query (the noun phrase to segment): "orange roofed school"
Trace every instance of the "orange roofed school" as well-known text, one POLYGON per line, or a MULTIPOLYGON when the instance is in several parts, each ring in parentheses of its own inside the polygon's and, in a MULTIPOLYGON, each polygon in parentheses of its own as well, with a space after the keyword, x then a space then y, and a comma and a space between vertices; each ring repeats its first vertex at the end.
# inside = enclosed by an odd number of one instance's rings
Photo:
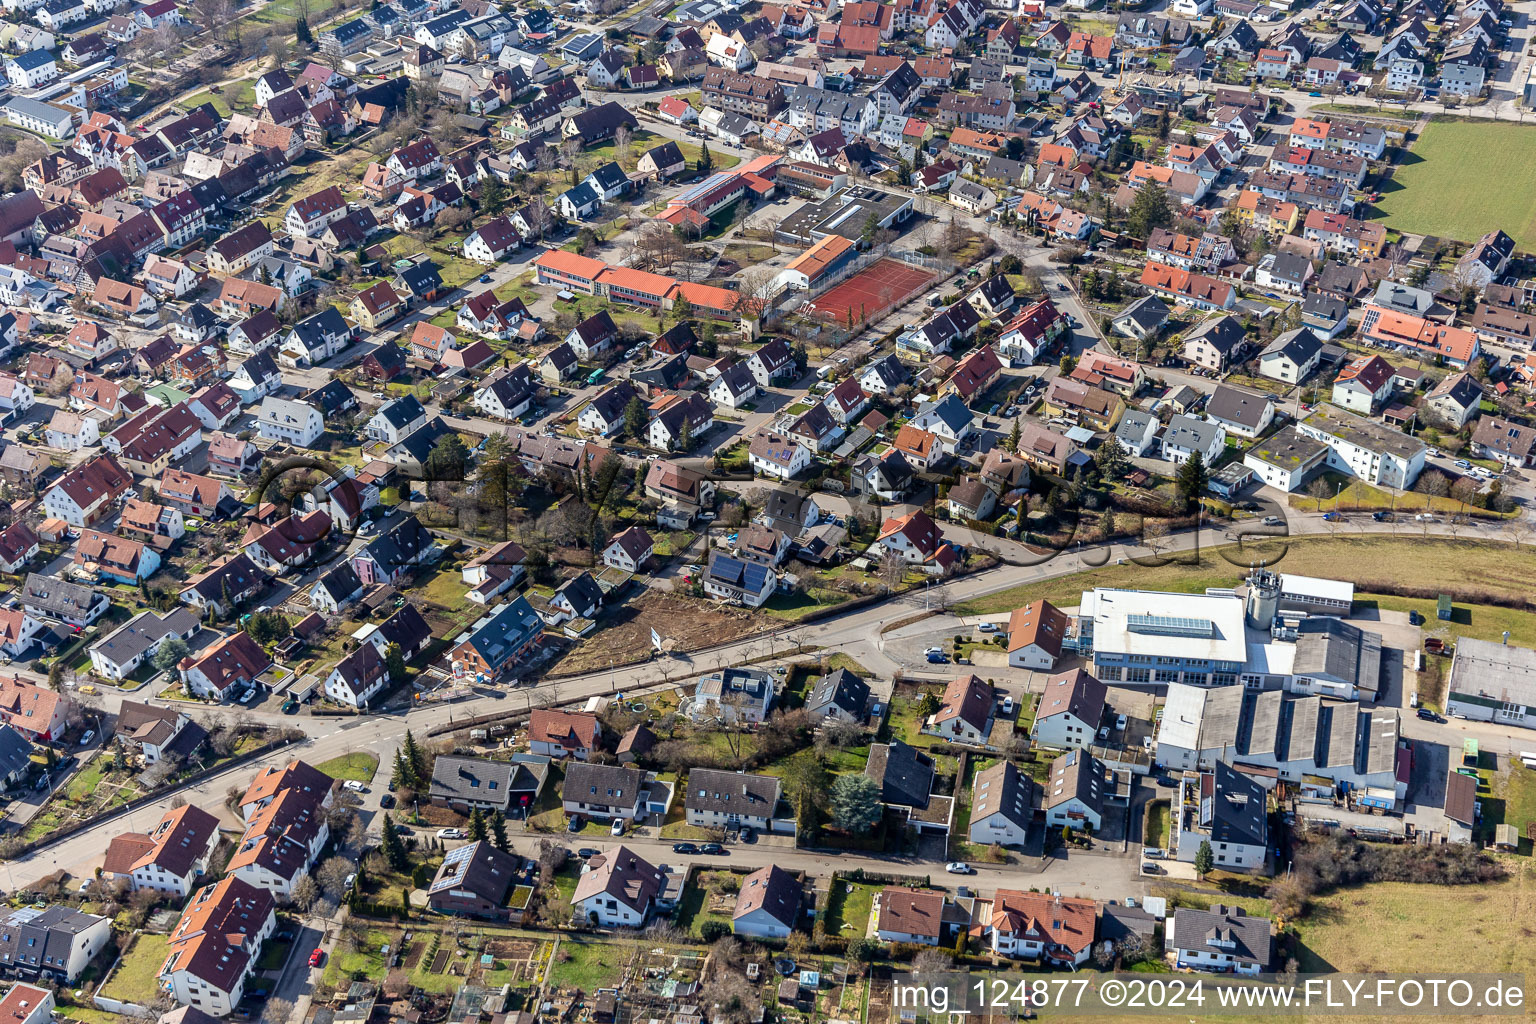
POLYGON ((739 321, 756 333, 756 314, 761 308, 762 302, 731 289, 676 280, 667 276, 610 265, 602 261, 561 250, 549 250, 534 261, 538 284, 557 287, 653 309, 673 310, 680 301, 686 301, 694 313, 721 320, 739 321))

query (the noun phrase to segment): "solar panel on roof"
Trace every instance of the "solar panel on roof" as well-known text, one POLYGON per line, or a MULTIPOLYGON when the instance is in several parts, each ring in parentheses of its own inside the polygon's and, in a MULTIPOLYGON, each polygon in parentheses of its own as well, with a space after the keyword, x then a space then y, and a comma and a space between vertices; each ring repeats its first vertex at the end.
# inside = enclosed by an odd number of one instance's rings
POLYGON ((1132 614, 1127 616, 1127 628, 1133 632, 1152 635, 1175 636, 1208 637, 1214 635, 1214 624, 1212 620, 1188 617, 1165 616, 1145 614, 1132 614))

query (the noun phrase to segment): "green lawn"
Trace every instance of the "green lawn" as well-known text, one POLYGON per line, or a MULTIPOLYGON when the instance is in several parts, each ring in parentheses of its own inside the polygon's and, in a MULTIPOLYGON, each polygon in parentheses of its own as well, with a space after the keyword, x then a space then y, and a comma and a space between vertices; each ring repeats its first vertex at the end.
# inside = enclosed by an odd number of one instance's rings
POLYGON ((676 919, 676 926, 696 938, 700 936, 703 925, 708 921, 720 921, 730 927, 731 921, 730 916, 710 913, 705 910, 710 891, 703 886, 691 884, 685 888, 676 919))
POLYGON ((360 975, 371 978, 379 978, 383 976, 385 964, 381 948, 392 940, 390 936, 380 931, 370 929, 357 952, 346 952, 339 948, 328 957, 324 974, 324 983, 329 988, 333 988, 343 981, 360 975))
POLYGON ((153 1001, 158 991, 157 975, 166 958, 169 942, 168 936, 141 933, 134 941, 132 948, 123 956, 117 970, 102 991, 110 997, 147 1006, 153 1001))
POLYGON ((314 767, 333 778, 367 783, 372 780, 378 767, 379 759, 373 754, 353 752, 319 763, 314 767))
POLYGON ((283 941, 269 940, 258 959, 257 968, 261 970, 278 970, 285 965, 293 944, 291 941, 283 941))
POLYGON ((848 881, 841 877, 837 877, 829 894, 825 918, 827 935, 832 937, 859 938, 865 935, 873 906, 874 895, 881 887, 869 884, 848 881))
POLYGON ((1376 212, 1395 229, 1450 238, 1469 243, 1489 231, 1502 228, 1522 249, 1536 245, 1536 133, 1520 125, 1479 122, 1441 122, 1428 124, 1411 147, 1410 154, 1385 187, 1376 212))
POLYGON ((576 987, 588 992, 614 984, 630 955, 624 946, 610 944, 581 942, 568 939, 561 941, 550 972, 550 984, 556 987, 567 986, 576 987))
POLYGON ((1146 805, 1146 824, 1143 841, 1148 845, 1163 849, 1167 848, 1171 832, 1171 811, 1170 800, 1155 800, 1146 805))

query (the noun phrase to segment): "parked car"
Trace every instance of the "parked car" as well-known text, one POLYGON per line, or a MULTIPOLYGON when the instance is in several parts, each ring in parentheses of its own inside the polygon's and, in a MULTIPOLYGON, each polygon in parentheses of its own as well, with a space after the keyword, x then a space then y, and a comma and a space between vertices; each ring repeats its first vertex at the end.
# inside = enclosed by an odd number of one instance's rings
POLYGON ((977 632, 982 633, 993 633, 998 632, 1000 628, 997 623, 989 622, 984 622, 977 625, 977 632))
POLYGON ((568 822, 567 829, 568 833, 577 833, 581 831, 584 826, 584 820, 578 816, 572 816, 568 822))
POLYGON ((623 818, 616 818, 613 823, 610 830, 611 836, 620 837, 624 836, 625 822, 623 818))
POLYGON ((458 840, 466 838, 467 834, 464 830, 456 828, 444 828, 437 831, 437 838, 441 840, 458 840))
POLYGON ((929 664, 947 664, 949 660, 947 655, 941 653, 937 654, 929 654, 926 659, 929 664))
POLYGON ((1392 517, 1392 513, 1385 511, 1378 511, 1372 514, 1372 520, 1379 522, 1391 521, 1392 517))
POLYGON ((1432 722, 1436 722, 1440 721, 1439 717, 1431 710, 1425 707, 1421 707, 1416 710, 1416 714, 1419 719, 1432 722))
POLYGON ((94 739, 96 735, 95 731, 89 728, 81 737, 79 744, 82 747, 88 746, 94 739))
POLYGON ((680 842, 674 844, 672 848, 673 852, 679 854, 698 854, 698 848, 696 844, 688 842, 680 842))
POLYGON ((944 654, 945 652, 943 648, 935 646, 930 646, 923 651, 924 656, 931 656, 937 654, 944 654))
POLYGON ((346 780, 343 784, 344 788, 355 793, 367 793, 367 788, 362 782, 354 780, 346 780))
POLYGON ((723 846, 717 843, 705 843, 700 846, 699 850, 700 854, 707 855, 724 855, 726 852, 723 846))
POLYGON ((395 798, 391 795, 387 793, 381 796, 380 803, 381 808, 387 810, 393 808, 396 804, 395 798))
POLYGON ((601 851, 591 848, 583 848, 577 851, 577 855, 582 859, 585 860, 597 855, 601 851))
POLYGON ((1343 521, 1345 518, 1342 513, 1335 511, 1331 511, 1323 515, 1324 520, 1331 522, 1343 521))
POLYGON ((950 862, 945 865, 945 870, 949 873, 967 875, 975 872, 966 862, 950 862))
POLYGON ((1010 696, 1006 696, 1003 701, 1001 706, 1003 714, 1010 715, 1013 713, 1015 704, 1014 699, 1010 696))
POLYGON ((312 951, 307 964, 312 968, 320 966, 323 962, 325 954, 323 949, 317 948, 312 951))

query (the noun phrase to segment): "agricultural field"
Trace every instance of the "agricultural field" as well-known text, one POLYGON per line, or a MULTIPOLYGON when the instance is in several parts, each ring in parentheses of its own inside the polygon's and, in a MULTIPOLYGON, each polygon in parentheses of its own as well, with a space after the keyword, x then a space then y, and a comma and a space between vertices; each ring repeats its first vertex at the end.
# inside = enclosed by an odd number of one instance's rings
POLYGON ((1386 219, 1395 230, 1441 236, 1467 243, 1496 228, 1506 231, 1522 249, 1536 245, 1536 133, 1519 125, 1459 122, 1431 122, 1425 126, 1389 182, 1382 187, 1382 198, 1376 205, 1376 216, 1386 219), (1474 187, 1480 181, 1488 187, 1474 187))
POLYGON ((1474 886, 1445 886, 1399 883, 1379 883, 1346 889, 1318 899, 1311 913, 1295 924, 1302 949, 1299 968, 1302 972, 1378 970, 1386 963, 1402 973, 1445 968, 1447 950, 1456 950, 1456 970, 1468 972, 1530 972, 1536 969, 1536 948, 1530 940, 1530 930, 1518 923, 1528 919, 1536 901, 1536 877, 1527 862, 1505 859, 1512 875, 1504 881, 1474 886))
MULTIPOLYGON (((951 609, 960 616, 1008 612, 1039 597, 1061 606, 1076 606, 1083 590, 1101 586, 1200 593, 1210 586, 1234 586, 1246 573, 1235 561, 1266 557, 1280 571, 1353 581, 1357 586, 1356 603, 1373 601, 1382 609, 1428 611, 1428 628, 1435 629, 1434 596, 1421 599, 1380 595, 1378 590, 1405 589, 1439 590, 1449 580, 1465 580, 1490 597, 1522 603, 1536 588, 1536 561, 1515 556, 1512 545, 1405 535, 1398 537, 1291 538, 1281 545, 1251 545, 1252 555, 1226 548, 1234 561, 1223 558, 1222 549, 1204 549, 1197 564, 1170 564, 1152 568, 1130 562, 1063 576, 960 602, 951 609)), ((1526 610, 1457 602, 1458 615, 1447 628, 1454 634, 1497 640, 1508 627, 1512 644, 1536 645, 1536 621, 1526 610)))

